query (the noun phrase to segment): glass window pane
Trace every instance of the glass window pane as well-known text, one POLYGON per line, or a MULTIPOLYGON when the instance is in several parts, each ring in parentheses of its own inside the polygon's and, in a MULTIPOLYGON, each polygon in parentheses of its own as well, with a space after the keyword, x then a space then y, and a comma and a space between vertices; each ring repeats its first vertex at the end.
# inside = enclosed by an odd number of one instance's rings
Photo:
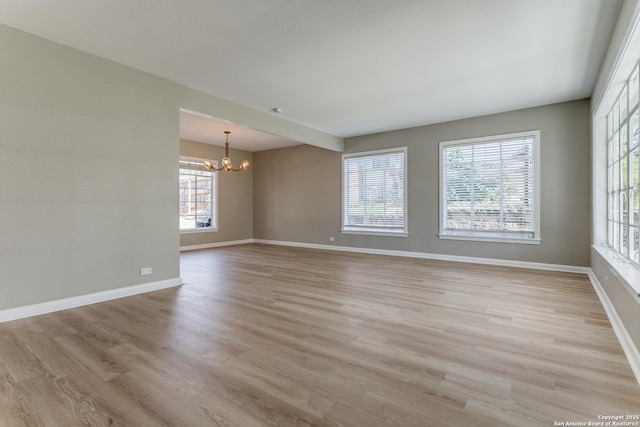
POLYGON ((620 103, 620 123, 621 123, 626 119, 628 111, 627 89, 627 86, 625 85, 620 95, 619 101, 620 103))
POLYGON ((405 154, 404 150, 369 155, 363 154, 343 158, 343 172, 344 198, 343 225, 346 230, 375 231, 403 231, 405 227, 404 178, 405 154))
POLYGON ((180 229, 192 229, 196 227, 195 220, 195 216, 191 215, 192 216, 180 216, 180 229))
POLYGON ((629 221, 631 225, 640 226, 639 217, 639 208, 640 202, 638 198, 640 194, 638 188, 630 189, 629 195, 630 193, 629 206, 630 212, 629 221))
POLYGON ((638 157, 631 153, 629 157, 627 157, 628 167, 628 178, 629 176, 628 185, 629 188, 633 188, 637 185, 638 181, 638 157))
POLYGON ((612 111, 608 114, 607 119, 607 139, 611 139, 612 136, 614 131, 613 120, 613 108, 612 111))
POLYGON ((626 155, 621 161, 620 170, 621 176, 620 187, 621 189, 625 189, 629 188, 629 178, 628 159, 629 159, 626 155))
POLYGON ((632 227, 630 233, 632 240, 630 258, 633 261, 637 264, 640 263, 640 228, 636 227, 632 227))
POLYGON ((496 233, 495 237, 500 237, 499 233, 512 237, 518 235, 528 238, 534 237, 535 227, 535 184, 534 165, 535 160, 534 145, 535 137, 526 135, 510 139, 507 135, 501 140, 499 136, 493 141, 473 143, 451 144, 442 148, 443 170, 443 179, 442 188, 444 199, 445 218, 442 233, 463 235, 465 231, 473 231, 487 233, 496 233))
POLYGON ((615 219, 614 213, 615 209, 614 210, 615 201, 614 192, 609 192, 607 196, 607 210, 608 232, 608 245, 613 246, 614 237, 613 230, 613 223, 615 219))
POLYGON ((629 203, 628 195, 627 191, 623 191, 620 193, 621 197, 621 221, 623 224, 627 224, 628 218, 628 208, 629 206, 628 201, 629 203))
POLYGON ((613 246, 613 221, 608 221, 608 236, 607 234, 608 239, 607 242, 609 246, 613 246))
POLYGON ((607 148, 607 164, 609 167, 613 164, 614 160, 613 156, 614 152, 613 138, 608 141, 607 148))
POLYGON ((179 226, 181 230, 194 229, 210 227, 215 227, 215 222, 213 204, 215 201, 214 173, 208 170, 203 169, 202 163, 198 161, 188 160, 181 160, 179 170, 179 226))
POLYGON ((637 64, 633 71, 629 80, 628 92, 629 94, 629 110, 633 110, 637 103, 639 98, 638 95, 640 87, 639 86, 639 73, 637 64))
POLYGON ((636 110, 629 119, 629 145, 630 149, 632 149, 640 144, 640 131, 639 127, 640 119, 640 110, 636 110))
POLYGON ((630 173, 632 186, 637 188, 640 184, 640 147, 636 147, 630 156, 630 165, 631 163, 630 173))

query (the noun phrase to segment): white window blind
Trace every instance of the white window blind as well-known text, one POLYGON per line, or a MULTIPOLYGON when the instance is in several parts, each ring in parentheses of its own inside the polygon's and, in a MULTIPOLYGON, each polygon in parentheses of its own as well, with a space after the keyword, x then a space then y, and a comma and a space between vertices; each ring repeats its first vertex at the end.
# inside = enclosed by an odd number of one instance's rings
POLYGON ((405 190, 406 148, 395 149, 347 155, 343 155, 343 221, 342 232, 348 232, 406 234, 406 195, 405 190))
POLYGON ((217 222, 215 204, 215 174, 204 166, 201 161, 182 158, 179 162, 179 227, 181 231, 185 231, 189 230, 196 231, 217 229, 217 222))
POLYGON ((441 237, 454 236, 478 237, 485 239, 539 239, 536 173, 537 143, 539 132, 535 131, 530 133, 506 135, 471 140, 446 142, 441 143, 441 237))

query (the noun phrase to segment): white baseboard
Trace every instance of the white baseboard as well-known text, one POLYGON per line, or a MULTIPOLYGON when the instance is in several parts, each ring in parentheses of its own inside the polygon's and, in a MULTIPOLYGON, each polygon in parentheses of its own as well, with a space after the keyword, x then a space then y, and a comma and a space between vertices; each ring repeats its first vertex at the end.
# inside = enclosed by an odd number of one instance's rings
POLYGON ((252 243, 254 242, 254 239, 245 239, 243 240, 227 241, 223 242, 211 243, 197 245, 183 246, 180 247, 180 252, 187 251, 206 249, 218 247, 237 245, 252 243))
POLYGON ((257 239, 253 239, 253 242, 257 243, 286 246, 348 252, 405 257, 448 261, 470 263, 523 268, 544 270, 576 273, 589 274, 591 268, 585 267, 551 264, 531 262, 497 259, 473 257, 438 254, 418 252, 353 247, 293 242, 257 239))
POLYGON ((615 309, 615 308, 592 270, 590 269, 588 275, 593 287, 596 292, 607 315, 614 331, 639 385, 640 385, 640 351, 635 345, 615 309))
POLYGON ((116 299, 181 285, 182 283, 181 278, 174 278, 165 280, 120 288, 84 295, 51 301, 25 306, 2 310, 0 310, 0 323, 49 313, 116 299))

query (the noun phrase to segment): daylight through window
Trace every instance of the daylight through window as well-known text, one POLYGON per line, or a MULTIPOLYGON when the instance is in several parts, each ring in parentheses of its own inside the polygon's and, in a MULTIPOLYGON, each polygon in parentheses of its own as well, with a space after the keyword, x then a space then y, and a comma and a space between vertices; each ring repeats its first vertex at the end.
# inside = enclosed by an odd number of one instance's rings
POLYGON ((201 161, 186 159, 181 159, 179 163, 179 226, 181 231, 194 231, 215 230, 217 227, 217 221, 215 213, 215 202, 216 196, 215 187, 215 173, 209 170, 203 165, 201 161))
POLYGON ((640 221, 639 217, 640 197, 640 134, 639 125, 640 121, 638 108, 639 98, 639 68, 637 63, 607 117, 607 180, 608 206, 607 213, 608 235, 608 243, 617 253, 637 266, 640 266, 640 221))
POLYGON ((345 155, 343 157, 343 218, 342 231, 346 233, 353 232, 371 234, 383 234, 406 235, 406 190, 405 186, 406 164, 406 148, 393 149, 345 155))
POLYGON ((439 143, 441 176, 440 198, 441 202, 440 225, 440 237, 479 240, 505 240, 529 243, 537 243, 539 238, 538 189, 536 169, 538 161, 539 131, 439 143))

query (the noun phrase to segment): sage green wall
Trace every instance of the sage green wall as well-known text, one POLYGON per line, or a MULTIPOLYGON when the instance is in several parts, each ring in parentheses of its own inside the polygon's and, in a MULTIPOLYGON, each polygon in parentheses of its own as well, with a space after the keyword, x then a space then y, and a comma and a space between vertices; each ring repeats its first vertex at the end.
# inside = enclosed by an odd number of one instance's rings
MULTIPOLYGON (((222 171, 218 172, 218 232, 184 233, 180 235, 180 247, 185 247, 232 241, 252 239, 253 215, 253 169, 251 165, 248 170, 241 173, 222 171)), ((224 155, 224 147, 184 140, 180 140, 180 154, 186 156, 220 161, 224 155)), ((240 150, 230 149, 231 160, 236 164, 245 159, 253 163, 252 153, 240 150)))
POLYGON ((571 102, 383 133, 345 139, 345 152, 350 153, 404 146, 408 148, 408 237, 369 236, 341 234, 341 154, 313 147, 294 147, 254 153, 254 238, 259 239, 407 251, 438 254, 491 258, 577 266, 589 266, 590 214, 589 100, 571 102), (438 142, 443 141, 523 131, 539 129, 541 133, 541 245, 530 245, 442 240, 438 239, 438 142))

